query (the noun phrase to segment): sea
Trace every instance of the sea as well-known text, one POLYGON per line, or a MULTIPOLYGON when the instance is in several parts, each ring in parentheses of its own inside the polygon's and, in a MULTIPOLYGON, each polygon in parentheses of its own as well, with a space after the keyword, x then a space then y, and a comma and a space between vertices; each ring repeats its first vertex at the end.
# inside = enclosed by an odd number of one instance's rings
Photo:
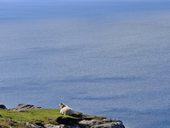
POLYGON ((4 104, 9 108, 14 108, 18 103, 32 104, 43 107, 52 108, 58 108, 58 104, 62 102, 73 108, 74 110, 89 114, 105 116, 123 121, 126 128, 170 128, 170 1, 130 1, 100 0, 101 1, 75 0, 0 0, 0 104, 4 104))

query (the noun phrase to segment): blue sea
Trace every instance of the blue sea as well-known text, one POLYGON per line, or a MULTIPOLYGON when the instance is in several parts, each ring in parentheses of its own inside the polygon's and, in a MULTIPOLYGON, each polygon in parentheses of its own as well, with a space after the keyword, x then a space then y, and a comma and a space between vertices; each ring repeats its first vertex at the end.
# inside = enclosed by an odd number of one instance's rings
POLYGON ((26 103, 33 104, 44 107, 57 108, 60 102, 64 102, 76 110, 89 114, 101 115, 116 119, 122 120, 127 128, 170 128, 170 2, 131 2, 99 1, 82 1, 40 0, 0 0, 0 103, 5 105, 10 108, 14 107, 20 103, 26 103))

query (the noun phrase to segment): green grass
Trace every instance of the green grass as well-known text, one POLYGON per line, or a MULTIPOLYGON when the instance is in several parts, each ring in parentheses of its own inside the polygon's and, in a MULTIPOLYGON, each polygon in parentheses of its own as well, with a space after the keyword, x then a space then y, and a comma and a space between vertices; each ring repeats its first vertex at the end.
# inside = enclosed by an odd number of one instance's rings
POLYGON ((11 119, 17 121, 25 121, 30 122, 38 120, 40 120, 44 122, 46 122, 50 119, 55 119, 60 116, 62 116, 59 112, 59 110, 53 109, 31 109, 33 110, 29 110, 24 112, 20 112, 9 110, 0 110, 0 116, 1 114, 0 118, 7 119, 11 119))
POLYGON ((6 110, 0 109, 0 128, 8 128, 12 126, 12 128, 25 128, 25 126, 20 122, 29 122, 34 124, 38 123, 45 124, 49 123, 50 124, 56 124, 55 118, 56 120, 59 117, 70 118, 74 118, 76 117, 66 116, 60 114, 58 109, 33 109, 21 112, 19 112, 11 110, 6 110))
POLYGON ((76 118, 74 117, 61 115, 57 109, 36 109, 28 110, 23 112, 19 112, 11 110, 4 110, 0 109, 0 128, 8 128, 12 126, 14 128, 24 128, 26 127, 22 125, 21 122, 29 122, 35 124, 37 123, 42 124, 56 124, 58 123, 54 120, 58 118, 58 117, 71 118, 76 118))
POLYGON ((0 128, 7 128, 13 125, 13 128, 25 128, 18 122, 29 122, 34 124, 37 123, 45 124, 49 123, 52 124, 56 124, 55 118, 56 120, 59 117, 65 118, 80 119, 103 119, 103 117, 97 116, 88 115, 84 115, 80 113, 78 113, 72 116, 65 116, 61 114, 60 114, 58 109, 46 109, 42 108, 44 109, 33 109, 21 112, 19 112, 11 110, 6 110, 0 109, 0 128))

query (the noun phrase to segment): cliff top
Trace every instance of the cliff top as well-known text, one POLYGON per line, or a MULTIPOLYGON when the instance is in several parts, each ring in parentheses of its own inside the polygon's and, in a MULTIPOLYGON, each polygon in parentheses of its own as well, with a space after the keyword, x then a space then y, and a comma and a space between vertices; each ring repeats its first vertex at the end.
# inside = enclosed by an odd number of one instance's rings
POLYGON ((37 107, 33 105, 26 105, 21 104, 16 107, 17 108, 10 109, 6 109, 4 106, 1 110, 0 108, 0 128, 6 128, 10 127, 15 128, 69 128, 79 128, 102 127, 107 127, 105 128, 112 126, 112 128, 124 128, 123 124, 122 122, 118 120, 114 120, 108 119, 105 117, 100 116, 88 115, 77 112, 76 114, 72 115, 64 115, 60 114, 59 109, 54 109, 37 107))

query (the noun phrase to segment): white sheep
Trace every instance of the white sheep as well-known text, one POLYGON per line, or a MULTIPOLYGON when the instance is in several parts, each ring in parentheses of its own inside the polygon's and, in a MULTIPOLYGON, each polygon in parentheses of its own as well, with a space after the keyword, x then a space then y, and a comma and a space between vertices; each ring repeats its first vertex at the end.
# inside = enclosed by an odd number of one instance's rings
POLYGON ((59 104, 60 112, 61 114, 66 115, 70 115, 74 114, 74 111, 72 110, 73 109, 68 106, 62 103, 59 104))

